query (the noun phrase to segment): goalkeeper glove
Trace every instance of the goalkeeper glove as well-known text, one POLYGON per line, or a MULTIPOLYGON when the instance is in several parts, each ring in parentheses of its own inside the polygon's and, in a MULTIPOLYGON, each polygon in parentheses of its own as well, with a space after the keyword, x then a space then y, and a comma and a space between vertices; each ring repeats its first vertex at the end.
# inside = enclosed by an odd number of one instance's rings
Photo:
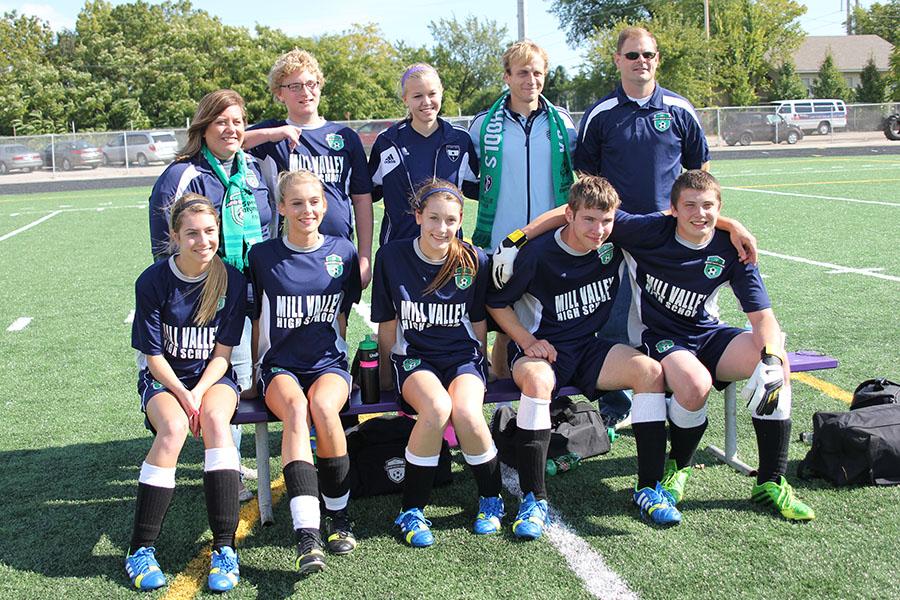
POLYGON ((514 262, 519 250, 527 241, 527 237, 521 229, 517 229, 506 237, 498 246, 494 251, 492 255, 492 277, 495 288, 500 290, 511 277, 513 273, 513 268, 514 262))
POLYGON ((767 346, 761 352, 761 359, 741 393, 743 399, 747 401, 747 406, 753 414, 758 416, 771 415, 778 406, 779 395, 784 385, 784 372, 783 367, 785 359, 782 353, 767 346))

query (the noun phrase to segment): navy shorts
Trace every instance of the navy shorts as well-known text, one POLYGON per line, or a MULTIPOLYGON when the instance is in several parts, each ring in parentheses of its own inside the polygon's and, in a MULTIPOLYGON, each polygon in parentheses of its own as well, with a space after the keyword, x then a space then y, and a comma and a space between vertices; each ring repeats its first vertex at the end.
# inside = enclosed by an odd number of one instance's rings
POLYGON ((351 388, 352 382, 351 376, 345 364, 338 364, 338 365, 311 372, 294 371, 274 366, 265 366, 261 367, 257 384, 260 395, 264 400, 267 388, 276 375, 288 375, 295 381, 304 393, 313 385, 318 378, 326 374, 333 373, 343 378, 346 382, 348 387, 348 392, 351 388))
POLYGON ((418 357, 409 355, 397 355, 391 354, 391 358, 398 398, 401 408, 406 414, 416 414, 416 410, 402 398, 401 390, 407 378, 417 371, 428 371, 434 373, 446 390, 456 377, 465 374, 471 374, 477 377, 486 385, 487 378, 485 358, 480 354, 460 360, 439 361, 422 359, 418 357))
MULTIPOLYGON (((163 384, 155 379, 148 369, 142 369, 139 373, 137 388, 139 396, 141 400, 140 405, 141 410, 146 416, 146 408, 149 402, 155 395, 165 392, 172 393, 163 384)), ((240 390, 235 380, 234 372, 230 368, 228 373, 217 381, 214 385, 222 384, 232 388, 239 403, 240 397, 240 390)), ((186 388, 191 389, 199 382, 201 375, 184 378, 179 378, 186 388)), ((155 434, 155 430, 145 415, 145 427, 155 434)))
MULTIPOLYGON (((579 340, 556 343, 551 342, 557 352, 557 360, 550 364, 555 376, 554 395, 559 388, 570 385, 576 387, 585 395, 590 398, 594 397, 600 372, 609 352, 618 343, 591 336, 579 340)), ((526 357, 524 350, 518 346, 515 342, 511 341, 508 347, 508 359, 510 370, 518 359, 526 357)))
POLYGON ((720 391, 726 388, 730 383, 715 379, 716 368, 729 343, 746 330, 728 326, 720 326, 693 337, 689 341, 663 336, 646 329, 642 334, 642 351, 659 362, 674 351, 684 350, 690 352, 704 365, 712 377, 714 387, 720 391))

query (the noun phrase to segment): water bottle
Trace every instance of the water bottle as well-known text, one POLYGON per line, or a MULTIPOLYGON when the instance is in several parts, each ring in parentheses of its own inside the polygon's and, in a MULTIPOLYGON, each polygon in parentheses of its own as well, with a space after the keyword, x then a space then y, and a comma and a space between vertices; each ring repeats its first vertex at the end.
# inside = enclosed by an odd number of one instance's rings
POLYGON ((581 457, 575 453, 568 453, 555 459, 557 467, 557 473, 563 473, 573 469, 581 462, 581 457))
POLYGON ((357 355, 359 367, 358 369, 361 399, 364 404, 377 404, 380 400, 379 357, 377 342, 374 340, 372 335, 367 335, 365 339, 359 344, 357 355))
POLYGON ((807 445, 812 445, 813 441, 813 432, 801 432, 799 437, 801 442, 807 445))

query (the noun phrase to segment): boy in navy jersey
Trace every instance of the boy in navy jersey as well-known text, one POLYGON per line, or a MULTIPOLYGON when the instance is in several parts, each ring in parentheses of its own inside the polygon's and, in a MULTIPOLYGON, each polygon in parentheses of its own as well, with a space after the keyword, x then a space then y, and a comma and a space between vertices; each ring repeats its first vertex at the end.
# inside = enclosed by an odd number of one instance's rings
POLYGON ((358 135, 352 128, 329 121, 319 115, 318 109, 325 80, 317 60, 308 52, 295 49, 279 57, 269 73, 269 87, 276 100, 284 104, 288 113, 287 120, 267 120, 250 127, 246 132, 244 146, 263 162, 263 171, 272 189, 276 188, 277 174, 302 169, 315 173, 322 181, 329 207, 321 227, 321 233, 352 240, 355 226, 363 287, 367 286, 371 278, 370 264, 373 224, 371 185, 364 149, 358 135))
MULTIPOLYGON (((759 450, 758 481, 751 494, 752 501, 771 506, 789 520, 813 520, 814 511, 796 497, 785 478, 790 431, 791 390, 782 334, 757 266, 742 264, 726 235, 715 229, 721 207, 721 190, 716 178, 702 170, 691 170, 678 177, 671 192, 673 220, 662 217, 645 217, 659 219, 666 239, 662 245, 653 249, 633 248, 627 259, 635 302, 629 324, 630 337, 638 336, 649 356, 661 361, 668 387, 674 392, 668 408, 671 448, 663 483, 676 501, 682 500, 693 454, 707 425, 706 402, 712 385, 721 390, 730 382, 750 378, 742 392, 750 408, 759 450), (733 290, 752 327, 752 332, 727 326, 718 319, 717 293, 728 286, 733 290)), ((657 422, 657 435, 664 435, 664 422, 657 422)))
POLYGON ((229 362, 232 348, 240 342, 245 314, 246 282, 242 274, 218 257, 219 231, 217 211, 206 197, 189 192, 170 205, 170 237, 175 254, 148 267, 135 282, 136 308, 132 331, 132 346, 140 352, 138 389, 147 427, 155 434, 152 446, 140 470, 134 526, 124 567, 135 588, 150 591, 167 583, 155 557, 155 543, 174 491, 176 465, 188 431, 202 436, 205 450, 203 482, 213 543, 208 585, 212 591, 226 591, 237 585, 240 572, 233 542, 238 521, 239 457, 232 437, 229 423, 237 404, 239 391, 229 362))
MULTIPOLYGON (((565 213, 567 224, 528 243, 518 254, 513 275, 502 290, 490 293, 487 307, 496 321, 510 337, 509 360, 513 378, 522 392, 517 419, 517 460, 521 488, 524 495, 513 529, 515 535, 526 540, 539 538, 548 517, 544 471, 550 436, 550 403, 555 388, 573 384, 591 397, 596 390, 631 389, 635 390, 635 410, 647 410, 665 415, 664 383, 660 364, 628 346, 599 339, 595 334, 608 317, 624 268, 621 249, 607 241, 612 229, 618 196, 605 178, 583 177, 571 187, 565 213)), ((681 516, 657 480, 636 491, 633 499, 641 507, 643 516, 658 524, 669 525, 679 522, 681 516)), ((640 465, 643 433, 636 429, 640 465)))
POLYGON ((348 311, 361 294, 358 260, 354 246, 347 238, 318 233, 327 205, 321 182, 314 173, 303 170, 284 174, 279 184, 279 211, 286 228, 285 236, 255 245, 250 251, 250 269, 255 301, 253 334, 260 393, 268 406, 283 422, 282 462, 297 545, 296 569, 303 575, 322 570, 325 565, 320 530, 319 489, 324 503, 326 543, 332 554, 350 554, 356 546, 347 509, 349 494, 349 457, 339 414, 349 395, 350 385, 344 333, 348 311), (310 417, 317 432, 318 479, 311 452, 308 423, 310 417))

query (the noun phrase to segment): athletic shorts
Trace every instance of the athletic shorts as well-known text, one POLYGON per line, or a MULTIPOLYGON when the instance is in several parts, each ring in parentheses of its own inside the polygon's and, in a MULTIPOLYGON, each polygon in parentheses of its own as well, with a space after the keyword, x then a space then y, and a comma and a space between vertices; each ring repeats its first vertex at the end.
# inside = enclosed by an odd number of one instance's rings
MULTIPOLYGON (((591 336, 578 340, 559 343, 552 343, 557 352, 557 360, 550 364, 555 375, 554 396, 559 388, 570 385, 578 388, 582 393, 590 398, 594 397, 600 372, 610 351, 618 343, 591 336)), ((525 352, 515 342, 511 341, 508 347, 508 361, 511 372, 515 362, 521 358, 526 358, 525 352)))
POLYGON ((462 360, 450 361, 441 361, 421 359, 413 355, 391 355, 393 370, 398 398, 402 411, 408 414, 416 414, 416 410, 402 398, 401 392, 403 385, 408 377, 418 371, 428 371, 435 374, 446 390, 456 377, 465 374, 471 374, 479 378, 486 385, 487 377, 486 370, 487 362, 480 352, 476 357, 470 356, 462 360))
POLYGON ((683 350, 690 352, 704 365, 712 377, 714 387, 720 391, 726 388, 730 383, 715 379, 716 368, 729 343, 746 330, 727 326, 720 326, 693 337, 689 341, 662 336, 648 329, 642 333, 642 345, 641 350, 650 357, 660 362, 667 356, 673 352, 683 350))
MULTIPOLYGON (((141 410, 145 415, 145 426, 155 435, 156 431, 152 426, 146 416, 146 408, 150 400, 156 395, 163 392, 167 392, 172 393, 163 384, 155 379, 148 369, 142 369, 139 374, 137 387, 139 396, 141 400, 140 405, 141 410)), ((228 373, 217 381, 214 385, 222 384, 229 387, 234 391, 238 401, 240 400, 240 391, 235 379, 233 371, 229 369, 228 373)), ((186 388, 191 389, 199 382, 201 375, 184 378, 179 378, 186 388)))
POLYGON ((310 372, 293 371, 275 366, 265 366, 261 367, 257 384, 260 396, 264 399, 268 387, 273 379, 277 375, 288 375, 295 381, 304 393, 312 386, 319 377, 329 373, 333 373, 341 377, 347 382, 349 392, 352 383, 350 374, 346 368, 346 363, 310 372))

